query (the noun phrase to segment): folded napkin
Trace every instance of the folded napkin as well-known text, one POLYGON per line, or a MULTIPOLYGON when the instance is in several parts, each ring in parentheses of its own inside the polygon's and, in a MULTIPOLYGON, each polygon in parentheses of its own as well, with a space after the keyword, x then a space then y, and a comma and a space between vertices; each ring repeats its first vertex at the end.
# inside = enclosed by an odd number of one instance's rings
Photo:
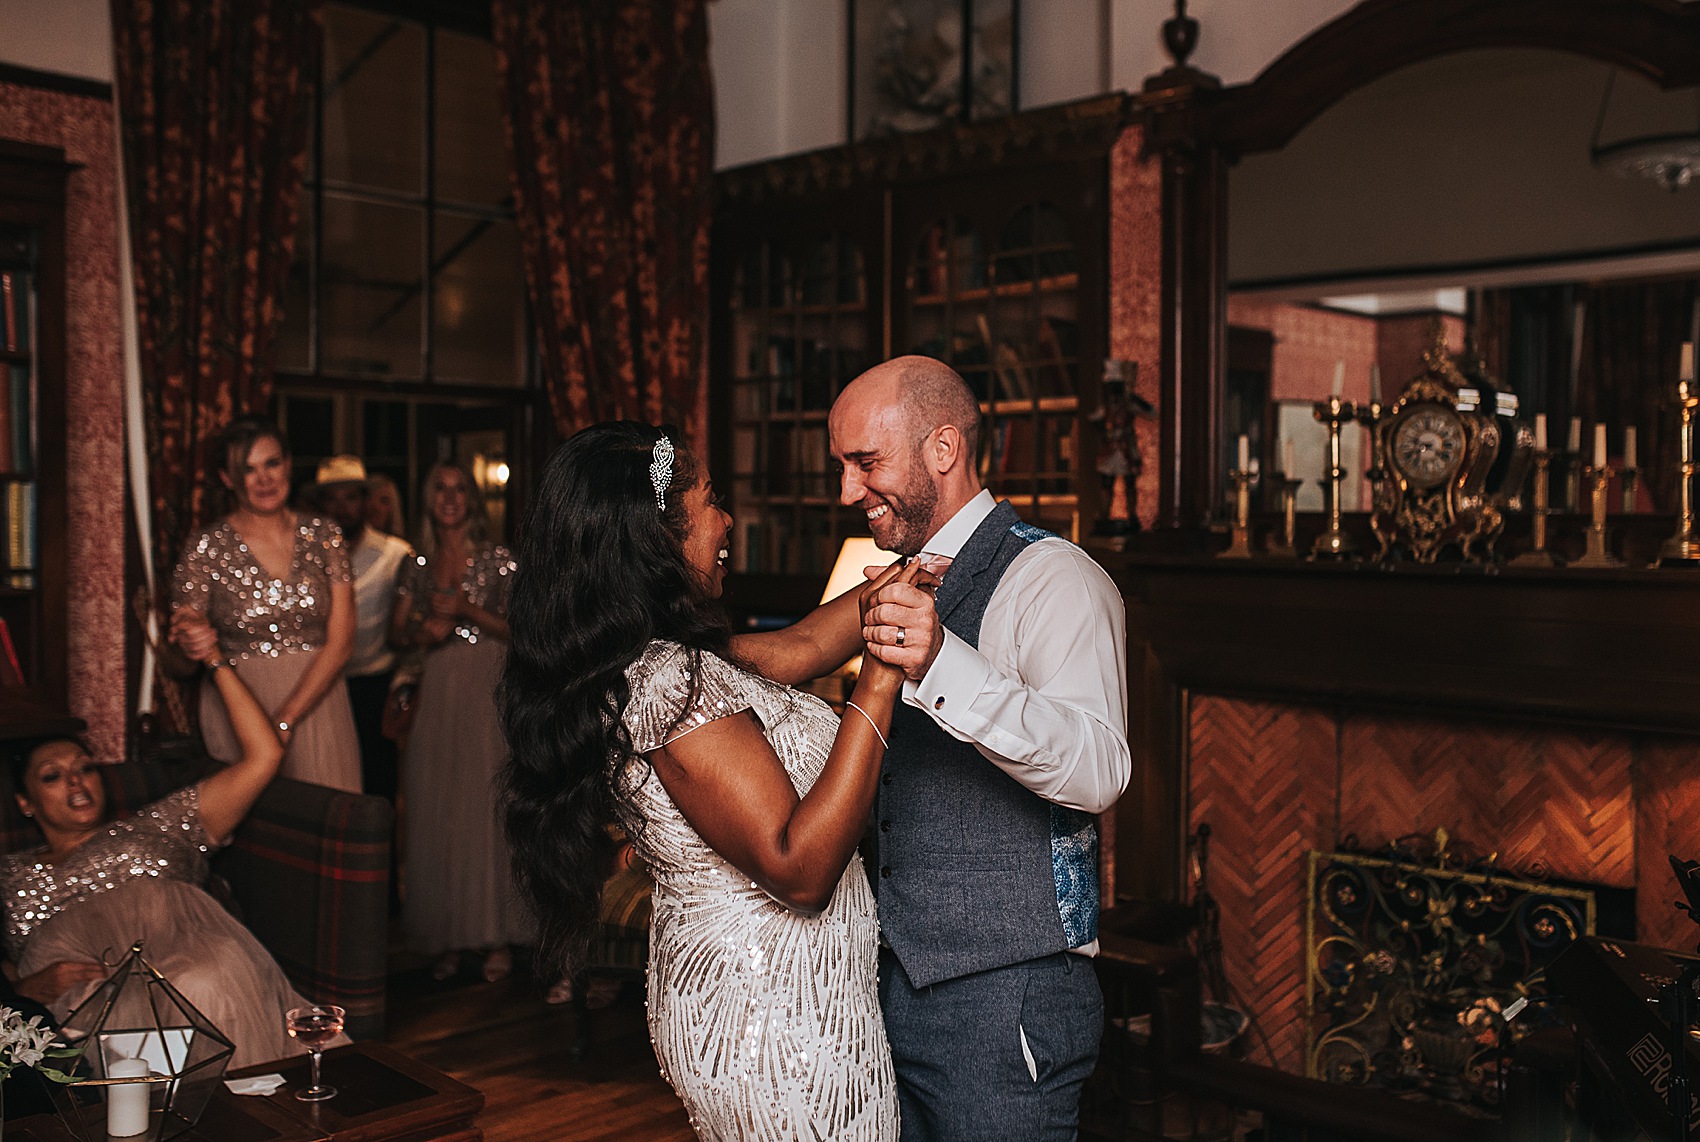
POLYGON ((225 1085, 234 1095, 252 1095, 265 1096, 273 1093, 284 1085, 286 1081, 282 1075, 275 1073, 244 1078, 225 1080, 225 1085))

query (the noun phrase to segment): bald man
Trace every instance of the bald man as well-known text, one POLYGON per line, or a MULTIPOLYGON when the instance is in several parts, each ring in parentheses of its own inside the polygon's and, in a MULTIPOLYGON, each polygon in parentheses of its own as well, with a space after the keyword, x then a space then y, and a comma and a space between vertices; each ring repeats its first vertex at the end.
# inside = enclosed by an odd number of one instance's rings
POLYGON ((975 460, 981 412, 973 394, 955 370, 931 358, 909 356, 878 365, 846 386, 829 414, 830 451, 842 467, 841 502, 862 510, 880 547, 925 561, 941 578, 935 594, 903 584, 882 589, 862 631, 870 653, 902 667, 909 680, 894 722, 876 809, 874 880, 882 932, 880 992, 899 1083, 903 1142, 1074 1139, 1080 1091, 1096 1060, 1104 1010, 1094 971, 1098 898, 1096 815, 1111 807, 1126 787, 1132 765, 1126 737, 1125 615, 1119 593, 1103 570, 1077 546, 1025 522, 980 486, 975 460))

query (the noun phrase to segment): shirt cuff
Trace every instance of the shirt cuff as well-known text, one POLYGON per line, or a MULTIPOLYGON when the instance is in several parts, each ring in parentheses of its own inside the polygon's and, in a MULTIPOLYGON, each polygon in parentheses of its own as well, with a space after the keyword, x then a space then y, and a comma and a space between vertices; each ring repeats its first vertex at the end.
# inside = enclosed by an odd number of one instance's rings
POLYGON ((953 729, 975 700, 991 683, 994 671, 987 659, 953 632, 944 629, 939 653, 919 683, 905 684, 904 700, 926 712, 947 729, 953 729))

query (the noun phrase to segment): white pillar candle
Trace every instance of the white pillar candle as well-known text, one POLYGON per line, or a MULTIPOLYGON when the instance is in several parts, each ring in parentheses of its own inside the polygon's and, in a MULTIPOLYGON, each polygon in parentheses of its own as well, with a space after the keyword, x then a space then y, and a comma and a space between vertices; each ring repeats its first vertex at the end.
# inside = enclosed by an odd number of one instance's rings
POLYGON ((1293 439, 1289 436, 1284 442, 1283 477, 1289 480, 1294 479, 1296 465, 1295 458, 1295 448, 1293 439))
POLYGON ((1691 382, 1695 380, 1695 345, 1693 341, 1682 343, 1680 355, 1679 380, 1691 382))
POLYGON ((1594 426, 1594 467, 1599 468, 1605 467, 1607 462, 1607 429, 1605 424, 1597 422, 1594 426))
POLYGON ((1237 450, 1238 470, 1242 472, 1249 471, 1249 437, 1245 434, 1239 434, 1238 439, 1237 450))
POLYGON ((1581 453, 1581 431, 1582 421, 1580 417, 1571 417, 1567 445, 1567 450, 1573 454, 1581 453))
POLYGON ((1345 378, 1346 364, 1345 359, 1339 359, 1336 364, 1331 385, 1331 395, 1338 397, 1343 394, 1345 378))
POLYGON ((1378 364, 1371 364, 1370 369, 1370 385, 1369 396, 1372 403, 1378 403, 1381 398, 1381 378, 1378 364))
POLYGON ((1547 419, 1545 413, 1535 415, 1534 434, 1534 444, 1535 448, 1543 451, 1547 449, 1547 419))
POLYGON ((1625 427, 1623 464, 1625 468, 1633 469, 1637 467, 1637 427, 1632 425, 1625 427))
MULTIPOLYGON (((149 1126, 150 1094, 151 1083, 128 1083, 107 1087, 107 1134, 112 1137, 129 1137, 146 1133, 149 1126)), ((114 1079, 127 1078, 144 1078, 151 1074, 147 1062, 141 1059, 118 1059, 107 1065, 107 1077, 114 1079)))

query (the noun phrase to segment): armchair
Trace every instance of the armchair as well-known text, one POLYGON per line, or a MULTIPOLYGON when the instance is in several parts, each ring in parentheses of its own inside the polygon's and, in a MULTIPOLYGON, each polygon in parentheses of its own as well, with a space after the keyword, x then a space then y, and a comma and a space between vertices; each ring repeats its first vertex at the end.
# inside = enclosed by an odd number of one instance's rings
MULTIPOLYGON (((212 858, 213 890, 271 953, 296 989, 310 1001, 340 1005, 348 1011, 347 1032, 354 1038, 380 1038, 384 1026, 391 806, 381 798, 356 795, 279 777, 265 790, 227 848, 212 858)), ((112 816, 123 816, 198 779, 218 763, 201 752, 198 742, 152 748, 141 760, 101 767, 112 816)), ((8 853, 42 843, 39 832, 8 796, 0 806, 0 843, 8 853)))

